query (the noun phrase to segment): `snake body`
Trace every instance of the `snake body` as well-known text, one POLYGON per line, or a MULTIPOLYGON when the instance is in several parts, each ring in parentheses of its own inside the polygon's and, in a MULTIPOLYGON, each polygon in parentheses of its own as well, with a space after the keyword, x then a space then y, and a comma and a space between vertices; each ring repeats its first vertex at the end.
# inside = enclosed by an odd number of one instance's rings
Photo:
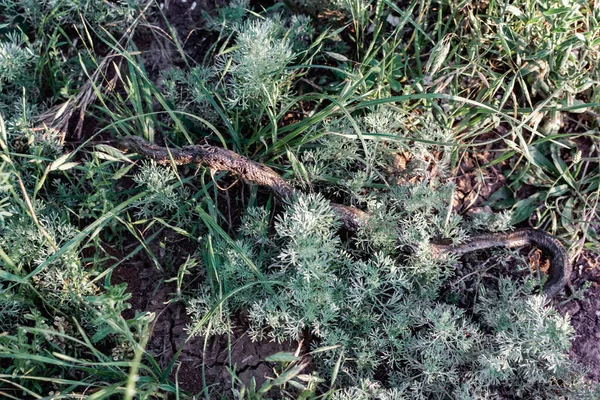
MULTIPOLYGON (((283 200, 290 199, 297 190, 271 168, 232 151, 215 146, 205 145, 193 145, 172 149, 152 144, 140 137, 134 136, 127 136, 120 140, 118 146, 123 150, 136 152, 146 158, 155 160, 158 164, 166 164, 185 165, 189 164, 204 165, 214 171, 227 171, 235 174, 248 182, 266 187, 278 197, 283 200)), ((354 231, 358 229, 362 220, 368 217, 366 213, 356 208, 332 202, 331 206, 345 228, 354 231)))
POLYGON ((548 297, 552 297, 559 293, 564 287, 570 285, 570 278, 572 271, 572 267, 569 261, 568 253, 560 241, 555 237, 545 232, 533 229, 519 229, 511 232, 491 233, 478 235, 470 237, 466 242, 456 246, 452 246, 440 244, 433 244, 434 251, 441 254, 446 253, 452 253, 459 256, 475 251, 487 249, 495 247, 516 248, 531 245, 538 247, 550 257, 549 277, 544 286, 544 292, 548 297))
MULTIPOLYGON (((137 136, 127 136, 120 140, 118 145, 122 150, 135 152, 146 158, 152 159, 161 164, 174 164, 179 165, 194 164, 206 166, 214 171, 227 171, 237 175, 246 181, 266 187, 282 200, 290 199, 297 190, 269 167, 229 150, 209 145, 192 145, 174 149, 154 145, 137 136)), ((450 246, 442 244, 433 244, 434 251, 439 254, 452 253, 459 256, 475 251, 496 247, 514 248, 530 245, 538 247, 550 257, 551 265, 549 271, 549 277, 544 287, 544 292, 550 298, 559 293, 565 286, 570 284, 570 277, 572 270, 567 251, 558 239, 545 232, 532 229, 522 229, 506 233, 492 233, 473 236, 464 243, 456 246, 450 246)), ((356 231, 370 215, 354 207, 331 202, 331 207, 346 229, 356 231)))

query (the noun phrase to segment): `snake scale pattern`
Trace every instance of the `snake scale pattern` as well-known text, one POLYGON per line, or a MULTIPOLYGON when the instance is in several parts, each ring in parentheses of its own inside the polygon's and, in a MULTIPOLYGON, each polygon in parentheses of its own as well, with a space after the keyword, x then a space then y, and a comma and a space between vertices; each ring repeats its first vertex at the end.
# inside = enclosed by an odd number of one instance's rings
MULTIPOLYGON (((209 145, 193 145, 172 149, 155 145, 138 136, 127 136, 119 141, 118 147, 125 151, 135 152, 145 158, 152 159, 161 164, 174 164, 178 165, 195 164, 207 167, 214 171, 226 171, 237 175, 248 182, 266 187, 281 199, 289 199, 297 190, 272 169, 229 150, 209 145)), ((530 245, 538 247, 550 257, 549 277, 544 286, 544 293, 549 297, 555 296, 566 286, 570 285, 570 278, 572 270, 567 251, 558 239, 551 235, 542 231, 531 229, 522 229, 505 233, 492 233, 474 236, 462 244, 455 246, 440 244, 433 244, 434 251, 440 255, 452 253, 458 256, 471 252, 496 247, 514 248, 530 245)), ((361 223, 369 218, 368 214, 356 208, 331 202, 332 209, 340 219, 344 228, 353 231, 357 230, 361 223)))

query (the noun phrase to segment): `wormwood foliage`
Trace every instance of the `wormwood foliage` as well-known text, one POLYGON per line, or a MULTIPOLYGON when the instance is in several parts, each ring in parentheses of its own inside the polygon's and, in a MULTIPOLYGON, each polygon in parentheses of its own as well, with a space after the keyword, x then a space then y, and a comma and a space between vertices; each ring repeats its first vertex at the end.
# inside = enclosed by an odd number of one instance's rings
MULTIPOLYGON (((321 195, 300 195, 286 206, 284 214, 275 219, 275 235, 266 235, 268 220, 255 218, 266 214, 260 209, 251 209, 242 223, 238 248, 219 250, 220 277, 226 294, 256 279, 239 253, 251 259, 270 280, 283 282, 270 297, 259 287, 232 296, 225 311, 213 314, 201 334, 218 334, 224 331, 223 317, 237 309, 249 309, 250 335, 255 340, 300 340, 308 330, 317 339, 318 346, 336 348, 317 355, 315 360, 320 374, 329 375, 341 356, 343 361, 340 383, 343 387, 355 387, 336 394, 336 398, 353 398, 359 393, 369 398, 448 398, 475 398, 500 396, 504 393, 536 395, 549 398, 586 393, 587 387, 573 370, 567 355, 573 333, 568 319, 546 305, 544 296, 531 293, 533 286, 502 279, 495 288, 483 290, 472 313, 444 300, 442 284, 451 272, 451 262, 436 261, 427 250, 427 238, 412 242, 419 249, 409 259, 403 259, 391 252, 366 253, 343 243, 337 233, 339 225, 327 201, 321 195)), ((417 205, 424 191, 438 202, 444 202, 439 190, 422 186, 414 189, 415 201, 407 211, 397 210, 404 218, 430 214, 434 202, 417 205)), ((206 286, 192 302, 188 310, 194 324, 198 324, 219 297, 206 286)), ((429 224, 429 236, 439 232, 429 224)), ((400 200, 411 204, 410 195, 400 200)), ((409 225, 404 228, 410 231, 417 229, 409 225)))
POLYGON ((107 24, 113 24, 117 22, 131 23, 139 7, 145 3, 143 0, 120 0, 109 2, 89 0, 1 0, 0 5, 5 16, 13 18, 18 17, 24 18, 28 22, 36 29, 42 28, 48 24, 59 24, 63 25, 76 24, 82 27, 82 18, 100 25, 107 24))
POLYGON ((7 115, 12 115, 14 112, 15 104, 22 98, 24 90, 31 90, 34 82, 30 79, 30 74, 34 69, 37 59, 37 55, 33 45, 27 40, 26 36, 19 32, 10 32, 5 35, 0 35, 0 111, 7 115))
MULTIPOLYGON (((147 189, 149 193, 147 197, 135 203, 139 210, 136 215, 141 218, 150 218, 154 216, 170 215, 188 199, 189 195, 186 190, 176 188, 177 177, 174 171, 168 168, 160 167, 153 161, 142 164, 138 173, 134 175, 133 180, 140 187, 147 189)), ((184 213, 181 209, 179 214, 184 213)))
POLYGON ((305 39, 313 34, 310 21, 306 16, 296 15, 286 18, 276 15, 258 18, 252 17, 242 18, 246 13, 243 7, 248 4, 242 2, 233 2, 223 13, 236 12, 236 17, 213 27, 223 35, 227 34, 232 42, 228 49, 215 56, 214 62, 209 66, 197 66, 185 71, 178 69, 171 69, 161 73, 166 96, 171 101, 181 110, 194 113, 212 123, 219 123, 219 118, 214 107, 215 101, 233 121, 238 119, 253 125, 265 115, 271 117, 293 100, 294 91, 292 86, 296 72, 288 68, 293 62, 301 63, 309 44, 305 39))
POLYGON ((4 40, 0 41, 0 93, 5 86, 24 82, 29 68, 35 63, 37 57, 34 51, 29 47, 25 37, 21 34, 17 32, 7 34, 4 40))
POLYGON ((289 75, 282 69, 293 60, 294 56, 289 39, 284 38, 281 25, 271 20, 249 20, 240 28, 236 38, 236 50, 228 57, 224 59, 217 59, 217 68, 222 71, 227 71, 230 77, 228 84, 229 104, 232 108, 238 106, 243 109, 259 107, 265 103, 275 106, 282 96, 289 92, 283 85, 289 75))

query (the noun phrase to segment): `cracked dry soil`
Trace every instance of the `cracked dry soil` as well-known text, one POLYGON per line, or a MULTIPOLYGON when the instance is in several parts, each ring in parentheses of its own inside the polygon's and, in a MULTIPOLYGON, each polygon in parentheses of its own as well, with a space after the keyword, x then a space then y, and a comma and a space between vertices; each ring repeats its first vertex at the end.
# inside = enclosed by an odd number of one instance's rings
POLYGON ((575 336, 570 353, 570 358, 578 362, 588 370, 587 377, 600 383, 600 255, 586 250, 574 265, 573 283, 576 288, 580 287, 586 282, 590 282, 591 286, 585 293, 582 300, 572 300, 564 304, 556 304, 558 311, 563 315, 568 313, 571 317, 571 322, 575 330, 575 336))
MULTIPOLYGON (((201 393, 205 381, 212 395, 231 398, 233 383, 228 367, 234 366, 238 377, 247 386, 253 377, 258 388, 266 381, 266 377, 273 377, 273 366, 264 359, 269 356, 282 351, 294 352, 299 348, 299 343, 290 341, 282 344, 264 341, 254 343, 245 331, 243 317, 239 318, 231 336, 224 335, 208 338, 207 342, 202 335, 189 340, 185 327, 190 322, 182 303, 167 302, 177 290, 174 283, 158 283, 162 278, 161 272, 150 262, 138 260, 120 265, 113 273, 112 284, 127 283, 128 291, 132 296, 130 300, 131 308, 124 313, 126 319, 134 316, 135 310, 155 313, 151 337, 146 350, 157 359, 161 368, 166 368, 176 352, 183 348, 170 377, 173 381, 177 381, 182 389, 191 393, 201 393)), ((303 347, 300 353, 304 353, 309 350, 303 347)))

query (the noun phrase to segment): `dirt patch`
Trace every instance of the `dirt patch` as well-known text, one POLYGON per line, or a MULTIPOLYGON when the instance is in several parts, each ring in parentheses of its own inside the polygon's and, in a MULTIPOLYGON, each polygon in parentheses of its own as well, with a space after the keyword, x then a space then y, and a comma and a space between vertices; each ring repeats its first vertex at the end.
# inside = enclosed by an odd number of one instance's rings
POLYGON ((205 341, 205 337, 196 337, 186 343, 187 335, 184 330, 183 320, 179 319, 178 324, 173 326, 172 333, 173 340, 179 349, 183 345, 183 351, 179 359, 180 367, 172 376, 180 383, 181 387, 193 393, 197 393, 203 389, 203 380, 209 388, 209 393, 232 397, 232 388, 240 389, 239 382, 233 382, 232 375, 228 369, 234 370, 238 378, 247 386, 253 378, 258 388, 269 378, 275 378, 274 365, 265 361, 266 357, 282 351, 295 352, 299 344, 290 341, 281 344, 272 342, 253 342, 247 334, 238 332, 230 336, 225 335, 212 337, 205 341))
POLYGON ((564 304, 558 304, 557 308, 562 315, 570 314, 571 321, 576 333, 569 356, 588 370, 588 378, 600 383, 600 255, 586 250, 574 266, 573 282, 575 287, 580 287, 586 282, 591 282, 591 286, 584 296, 583 300, 572 300, 564 304))
POLYGON ((202 63, 210 48, 217 40, 219 34, 207 29, 207 15, 215 15, 216 9, 224 7, 228 4, 227 0, 210 1, 206 0, 165 0, 159 2, 160 11, 156 10, 148 16, 148 23, 137 30, 134 40, 138 49, 142 51, 143 62, 151 78, 156 81, 160 72, 174 67, 181 67, 202 63))
MULTIPOLYGON (((480 167, 491 162, 495 156, 491 149, 491 144, 483 148, 477 148, 477 151, 471 152, 465 152, 457 170, 455 180, 456 188, 453 200, 453 209, 457 212, 462 214, 467 213, 472 209, 477 209, 483 206, 487 199, 498 190, 506 185, 506 180, 499 165, 483 169, 480 167)), ((486 136, 482 136, 482 140, 486 140, 486 136)))
MULTIPOLYGON (((186 328, 190 321, 185 311, 185 305, 180 302, 170 302, 176 290, 175 283, 165 283, 163 274, 150 262, 139 257, 121 265, 113 273, 112 284, 127 283, 128 291, 132 296, 130 302, 132 308, 124 313, 124 317, 129 318, 133 317, 136 310, 152 312, 156 315, 152 329, 152 335, 146 350, 157 359, 161 368, 167 369, 177 352, 182 350, 170 374, 170 380, 177 382, 182 390, 195 394, 201 393, 205 383, 211 396, 224 396, 231 399, 233 386, 239 389, 239 382, 233 382, 232 375, 228 369, 233 370, 246 387, 254 377, 258 388, 270 377, 275 377, 274 366, 264 360, 269 356, 282 351, 296 352, 301 344, 291 341, 280 344, 266 341, 253 342, 246 333, 246 327, 242 317, 233 322, 237 328, 229 335, 214 336, 207 339, 203 337, 195 337, 189 340, 186 328)), ((301 347, 300 354, 307 353, 308 347, 301 347)))

